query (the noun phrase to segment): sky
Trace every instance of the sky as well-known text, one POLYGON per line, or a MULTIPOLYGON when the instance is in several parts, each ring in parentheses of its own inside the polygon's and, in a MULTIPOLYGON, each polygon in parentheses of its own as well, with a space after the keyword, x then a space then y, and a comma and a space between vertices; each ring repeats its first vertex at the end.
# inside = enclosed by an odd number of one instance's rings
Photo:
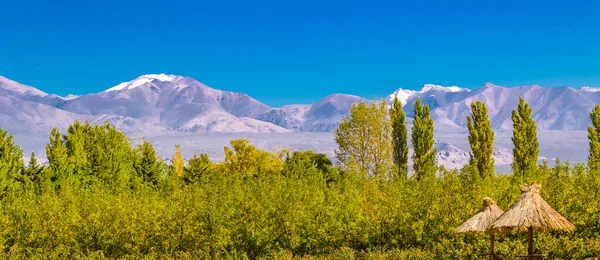
POLYGON ((162 73, 188 76, 214 88, 245 93, 271 106, 295 103, 312 103, 330 94, 345 93, 371 98, 384 97, 399 88, 419 89, 426 83, 476 88, 486 82, 507 86, 536 84, 552 86, 600 86, 600 21, 597 17, 600 1, 448 1, 378 1, 276 0, 262 1, 240 0, 197 1, 79 0, 1 0, 0 5, 0 75, 60 96, 98 92, 145 74, 162 73))

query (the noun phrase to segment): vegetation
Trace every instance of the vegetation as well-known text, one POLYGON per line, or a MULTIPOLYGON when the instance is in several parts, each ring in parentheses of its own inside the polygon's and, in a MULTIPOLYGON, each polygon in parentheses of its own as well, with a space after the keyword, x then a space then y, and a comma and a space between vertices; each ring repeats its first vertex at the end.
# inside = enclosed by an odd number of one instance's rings
POLYGON ((379 103, 373 102, 368 103, 362 102, 352 105, 349 117, 344 118, 335 132, 335 139, 339 147, 336 152, 336 156, 342 169, 351 171, 355 171, 367 176, 383 176, 389 173, 392 160, 392 146, 390 139, 392 127, 390 123, 389 114, 385 100, 381 100, 379 103))
POLYGON ((437 151, 434 145, 434 122, 430 115, 430 109, 428 105, 422 105, 419 97, 414 104, 414 115, 412 131, 412 136, 411 134, 413 149, 413 170, 417 180, 430 176, 435 176, 437 169, 435 158, 437 151))
POLYGON ((408 130, 405 123, 406 119, 405 114, 403 110, 403 104, 395 97, 392 105, 390 111, 390 115, 392 127, 392 143, 393 161, 397 170, 397 176, 407 177, 408 173, 409 146, 408 143, 408 130))
MULTIPOLYGON (((415 149, 419 148, 418 165, 407 177, 393 175, 392 144, 392 125, 385 102, 353 105, 350 117, 344 120, 336 133, 341 164, 335 167, 326 155, 309 151, 261 150, 244 139, 234 140, 224 150, 226 159, 221 162, 211 162, 206 154, 195 155, 186 161, 182 160, 184 152, 177 147, 173 152, 173 162, 165 162, 158 158, 151 143, 143 142, 134 148, 126 136, 108 124, 93 126, 76 122, 63 135, 56 129, 52 130, 46 150, 49 163, 42 167, 33 159, 25 167, 22 152, 9 133, 0 129, 0 254, 2 258, 27 258, 212 259, 281 259, 304 258, 335 259, 471 259, 489 251, 488 235, 457 235, 453 231, 480 209, 483 197, 492 197, 500 208, 505 209, 520 196, 518 185, 510 175, 489 175, 485 178, 470 178, 480 173, 478 168, 467 165, 463 169, 448 171, 431 165, 433 146, 433 127, 427 106, 418 105, 412 139, 415 149)), ((548 204, 576 226, 574 233, 553 232, 536 234, 536 250, 555 258, 577 259, 600 256, 600 177, 583 165, 558 162, 556 166, 540 165, 534 177, 542 186, 541 195, 548 204)), ((508 234, 497 237, 496 251, 509 256, 526 252, 526 234, 508 234)))
POLYGON ((535 121, 531 118, 532 110, 521 96, 519 99, 518 109, 512 111, 513 131, 512 141, 514 146, 513 151, 513 155, 512 172, 522 181, 528 182, 535 175, 539 156, 539 144, 538 142, 535 121))
POLYGON ((476 101, 471 104, 472 115, 467 117, 467 125, 469 132, 468 138, 472 151, 470 154, 470 163, 478 171, 480 178, 487 178, 494 175, 494 165, 493 151, 494 133, 491 126, 491 122, 488 117, 488 111, 486 105, 480 101, 476 101))
POLYGON ((590 114, 590 118, 592 123, 592 125, 588 127, 588 136, 590 153, 588 159, 588 165, 591 170, 595 172, 600 171, 600 105, 595 105, 595 106, 590 114))

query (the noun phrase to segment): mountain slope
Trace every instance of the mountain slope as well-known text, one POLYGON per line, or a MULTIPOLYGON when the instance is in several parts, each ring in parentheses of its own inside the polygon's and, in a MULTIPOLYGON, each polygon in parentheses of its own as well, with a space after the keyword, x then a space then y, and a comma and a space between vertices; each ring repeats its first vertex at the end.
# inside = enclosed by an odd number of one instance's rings
POLYGON ((212 131, 251 132, 285 132, 289 130, 251 118, 270 110, 268 106, 242 93, 228 92, 211 88, 193 79, 180 76, 160 74, 151 74, 141 76, 129 82, 125 82, 99 93, 82 96, 65 101, 59 108, 79 114, 92 115, 99 115, 108 114, 129 117, 157 124, 163 124, 171 130, 208 132, 212 131))

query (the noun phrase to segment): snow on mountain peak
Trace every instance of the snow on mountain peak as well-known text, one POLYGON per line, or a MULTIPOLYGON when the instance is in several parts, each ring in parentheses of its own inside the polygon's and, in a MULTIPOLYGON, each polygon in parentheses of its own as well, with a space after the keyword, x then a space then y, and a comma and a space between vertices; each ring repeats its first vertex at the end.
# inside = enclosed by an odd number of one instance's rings
POLYGON ((581 87, 582 92, 583 91, 590 92, 600 92, 600 88, 596 87, 592 87, 584 86, 585 87, 581 87))
POLYGON ((17 82, 9 79, 2 76, 0 76, 0 87, 6 89, 16 92, 20 94, 38 96, 47 96, 48 94, 42 91, 37 89, 17 82))
POLYGON ((180 76, 164 74, 146 74, 148 75, 143 75, 137 78, 132 81, 127 82, 123 82, 111 88, 106 90, 105 92, 115 91, 128 89, 132 89, 138 87, 155 80, 163 82, 173 82, 183 77, 180 76))
POLYGON ((400 88, 388 96, 388 100, 390 100, 390 103, 393 102, 394 98, 397 97, 400 102, 401 102, 403 106, 406 105, 408 99, 413 95, 417 93, 417 91, 411 90, 407 90, 400 88))
POLYGON ((431 90, 440 90, 446 92, 453 92, 468 91, 468 89, 457 87, 459 86, 445 86, 430 84, 424 84, 424 85, 420 92, 425 92, 431 90))
POLYGON ((69 94, 63 98, 66 100, 70 100, 75 99, 81 96, 78 95, 69 94))

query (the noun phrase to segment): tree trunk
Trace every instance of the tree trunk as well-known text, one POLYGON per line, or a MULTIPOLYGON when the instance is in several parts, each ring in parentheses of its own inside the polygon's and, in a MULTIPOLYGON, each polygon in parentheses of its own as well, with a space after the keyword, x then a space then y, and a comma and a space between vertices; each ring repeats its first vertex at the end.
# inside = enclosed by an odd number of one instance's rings
MULTIPOLYGON (((528 229, 528 255, 533 255, 533 229, 534 228, 530 227, 528 229)), ((532 259, 533 259, 533 257, 529 258, 532 259)))
POLYGON ((494 247, 495 239, 494 234, 492 234, 490 235, 491 241, 491 256, 490 256, 492 260, 495 260, 496 259, 495 252, 495 245, 494 247))

